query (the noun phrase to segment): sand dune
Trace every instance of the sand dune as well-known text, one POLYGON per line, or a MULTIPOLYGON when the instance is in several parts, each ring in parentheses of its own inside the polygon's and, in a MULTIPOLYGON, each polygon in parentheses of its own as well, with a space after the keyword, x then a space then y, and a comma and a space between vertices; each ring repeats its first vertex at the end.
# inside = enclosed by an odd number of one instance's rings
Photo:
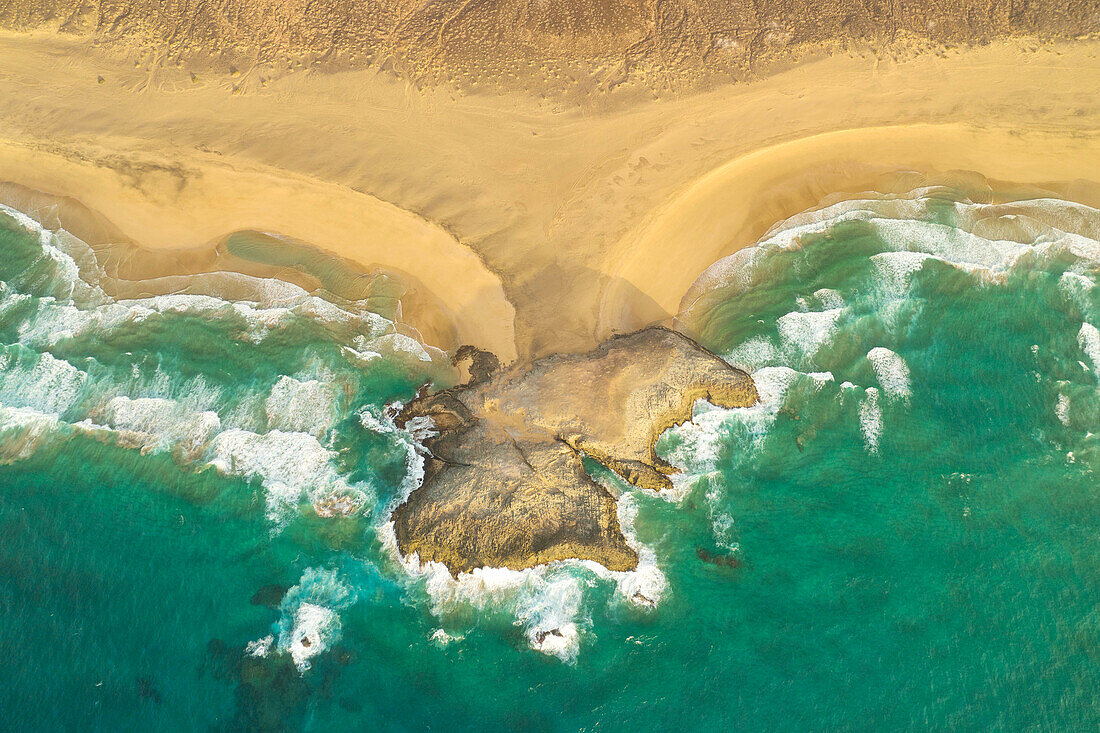
POLYGON ((362 266, 407 274, 432 296, 405 310, 405 319, 445 349, 464 341, 492 350, 505 359, 587 349, 607 335, 669 318, 694 280, 710 263, 752 242, 777 221, 839 193, 886 187, 959 169, 1096 203, 1100 153, 1100 43, 1088 40, 1041 43, 1022 38, 897 61, 882 56, 837 55, 764 78, 692 94, 591 97, 574 105, 520 92, 466 95, 443 87, 421 88, 379 70, 286 73, 266 77, 260 68, 249 77, 194 72, 186 63, 161 64, 72 37, 42 32, 0 34, 0 178, 53 195, 73 197, 100 214, 137 246, 161 252, 198 251, 237 229, 273 231, 306 241, 362 266))

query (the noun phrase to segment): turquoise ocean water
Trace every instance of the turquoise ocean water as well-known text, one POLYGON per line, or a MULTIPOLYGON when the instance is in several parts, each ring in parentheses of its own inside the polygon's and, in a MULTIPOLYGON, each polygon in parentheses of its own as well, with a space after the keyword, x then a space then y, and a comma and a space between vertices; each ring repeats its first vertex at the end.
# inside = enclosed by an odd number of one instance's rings
POLYGON ((395 430, 384 405, 410 397, 424 379, 444 379, 443 359, 358 303, 315 297, 287 284, 236 277, 222 299, 214 276, 201 287, 212 294, 115 300, 89 248, 63 232, 46 232, 18 212, 0 210, 0 694, 7 730, 865 730, 986 729, 1095 730, 1100 723, 1100 395, 1100 211, 1048 198, 1002 205, 974 204, 952 189, 928 188, 903 196, 843 201, 781 223, 761 243, 708 269, 682 322, 706 346, 754 375, 764 400, 751 410, 721 410, 699 403, 694 419, 662 436, 658 451, 684 470, 667 497, 629 489, 591 466, 620 496, 620 518, 644 559, 637 573, 613 574, 578 562, 533 570, 480 572, 455 581, 437 568, 418 569, 395 556, 386 517, 420 477, 417 434, 395 430), (648 609, 628 600, 639 586, 660 603, 648 609))

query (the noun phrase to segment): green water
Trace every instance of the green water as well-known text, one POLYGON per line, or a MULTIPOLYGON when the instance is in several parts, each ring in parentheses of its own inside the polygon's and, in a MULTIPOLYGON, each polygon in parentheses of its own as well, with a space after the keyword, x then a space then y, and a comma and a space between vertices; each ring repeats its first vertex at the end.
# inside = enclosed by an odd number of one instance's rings
POLYGON ((91 252, 65 234, 43 234, 12 212, 0 213, 0 620, 0 699, 11 730, 803 730, 992 729, 1095 730, 1100 723, 1100 361, 1100 212, 1046 199, 1001 207, 969 204, 956 192, 936 188, 903 198, 849 202, 787 222, 757 247, 715 265, 684 325, 708 347, 755 375, 764 402, 752 409, 726 411, 699 404, 693 421, 664 435, 658 449, 681 468, 674 497, 627 490, 593 465, 590 470, 622 494, 619 514, 645 559, 639 573, 615 576, 580 563, 450 580, 437 569, 411 573, 392 552, 385 517, 419 477, 414 436, 393 429, 384 407, 446 371, 363 302, 330 304, 295 289, 257 282, 252 304, 191 296, 118 302, 104 294, 91 252), (535 634, 553 627, 566 630, 560 647, 541 647, 535 634), (627 599, 639 584, 660 603, 640 608, 627 599))

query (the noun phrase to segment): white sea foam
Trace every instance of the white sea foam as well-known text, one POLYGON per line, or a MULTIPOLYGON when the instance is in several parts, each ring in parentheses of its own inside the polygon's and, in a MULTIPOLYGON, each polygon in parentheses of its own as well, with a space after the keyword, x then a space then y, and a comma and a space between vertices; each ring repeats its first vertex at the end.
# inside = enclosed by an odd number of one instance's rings
POLYGON ((11 407, 22 407, 48 414, 60 415, 73 408, 80 399, 87 380, 87 374, 65 361, 57 359, 48 352, 36 353, 19 345, 5 347, 0 345, 0 404, 11 407))
POLYGON ((0 465, 6 465, 30 457, 48 437, 54 434, 58 426, 57 416, 25 408, 15 408, 0 406, 0 465))
POLYGON ((431 362, 431 356, 420 342, 406 335, 394 332, 378 337, 375 342, 379 347, 388 349, 395 353, 406 353, 423 362, 431 362))
POLYGON ((380 435, 394 434, 398 432, 398 429, 389 416, 368 405, 361 408, 358 412, 360 423, 366 428, 380 435))
POLYGON ((813 294, 823 308, 830 310, 835 310, 843 308, 846 305, 844 297, 837 290, 826 288, 815 290, 813 294))
POLYGON ((359 350, 352 347, 344 346, 341 351, 349 360, 355 363, 360 367, 367 367, 373 362, 382 359, 381 353, 368 349, 359 350))
POLYGON ((834 380, 830 372, 802 373, 786 366, 760 368, 751 375, 757 389, 758 401, 756 405, 746 408, 720 408, 701 400, 695 403, 691 420, 669 429, 667 433, 675 438, 677 445, 664 458, 683 472, 673 477, 675 490, 670 496, 677 499, 682 498, 697 478, 716 469, 721 449, 733 437, 737 444, 736 451, 741 455, 748 455, 758 449, 782 406, 786 393, 797 380, 805 377, 817 389, 834 380))
POLYGON ((868 387, 864 398, 859 405, 859 419, 861 431, 868 451, 872 453, 878 453, 883 426, 883 416, 879 398, 879 390, 873 387, 868 387))
POLYGON ((249 478, 260 478, 268 498, 268 516, 278 524, 286 520, 288 510, 295 509, 302 500, 309 499, 320 513, 349 513, 361 510, 369 498, 362 487, 348 485, 331 464, 336 455, 321 445, 314 436, 302 433, 288 433, 276 430, 263 435, 232 428, 217 435, 211 443, 209 463, 225 474, 249 478))
POLYGON ((894 219, 877 219, 872 220, 878 233, 897 250, 922 252, 964 269, 998 272, 1008 268, 1023 254, 1031 249, 1030 245, 1007 240, 988 240, 953 226, 927 221, 901 221, 894 219))
MULTIPOLYGON (((1100 375, 1100 333, 1094 327, 1093 278, 1089 276, 1100 262, 1100 211, 1067 202, 1036 200, 1000 205, 945 202, 940 189, 926 188, 906 195, 843 201, 793 217, 776 225, 755 246, 753 256, 718 263, 692 286, 697 296, 712 287, 744 288, 757 280, 757 272, 768 274, 767 258, 774 252, 801 249, 814 236, 844 222, 862 222, 883 240, 887 250, 869 257, 878 277, 872 295, 873 315, 860 316, 850 324, 854 334, 864 331, 859 322, 867 318, 869 326, 900 332, 919 304, 904 295, 914 276, 931 258, 973 275, 984 285, 1005 282, 1012 269, 1070 262, 1072 269, 1061 276, 1060 289, 1081 311, 1085 321, 1077 340, 1092 371, 1100 375)), ((861 303, 848 305, 824 288, 813 295, 824 310, 813 312, 814 299, 799 299, 801 309, 778 318, 779 345, 762 336, 743 343, 728 354, 727 361, 749 371, 786 362, 797 368, 835 338, 847 308, 858 315, 861 303)), ((714 467, 721 447, 732 440, 738 444, 733 453, 741 457, 765 434, 770 423, 767 412, 734 412, 736 419, 703 407, 691 422, 677 429, 678 444, 669 459, 688 470, 678 481, 691 482, 714 467), (756 420, 756 429, 745 430, 748 416, 756 420)), ((883 429, 883 400, 909 400, 911 373, 902 356, 880 346, 866 354, 881 387, 865 389, 846 382, 841 392, 860 390, 859 420, 867 449, 878 452, 883 429)), ((761 405, 769 404, 762 392, 761 405)))
POLYGON ((602 571, 615 580, 617 590, 622 598, 635 605, 643 607, 655 607, 660 603, 668 587, 667 578, 658 566, 655 551, 638 539, 635 528, 638 511, 638 502, 633 492, 624 492, 617 499, 617 514, 621 530, 627 543, 638 554, 638 565, 633 571, 612 571, 601 568, 596 572, 602 571))
POLYGON ((360 421, 363 426, 377 434, 394 436, 406 455, 406 470, 398 494, 391 500, 386 512, 387 517, 398 506, 404 502, 414 490, 420 486, 423 480, 425 463, 422 441, 436 434, 433 421, 427 416, 413 418, 407 422, 405 431, 398 429, 389 413, 378 414, 366 405, 359 412, 360 421))
POLYGON ((584 631, 592 625, 584 606, 585 592, 601 581, 614 582, 620 598, 633 605, 648 608, 658 605, 667 585, 666 578, 657 566, 655 552, 639 542, 633 532, 633 517, 637 509, 628 494, 619 499, 619 516, 627 542, 639 553, 639 565, 634 571, 611 571, 595 562, 576 560, 557 561, 518 571, 506 568, 482 567, 453 577, 443 564, 436 562, 421 562, 417 553, 403 557, 397 547, 393 522, 387 522, 378 528, 379 539, 392 556, 404 569, 411 580, 422 585, 430 600, 432 614, 442 619, 465 608, 508 614, 521 627, 531 648, 570 663, 576 661, 584 631))
POLYGON ((714 263, 702 273, 693 285, 691 291, 697 298, 707 291, 718 287, 740 289, 745 289, 752 285, 757 267, 767 254, 765 246, 759 245, 744 248, 714 263))
MULTIPOLYGON (((20 337, 26 343, 47 347, 55 345, 64 339, 113 330, 127 324, 137 324, 157 316, 176 315, 190 315, 239 325, 248 341, 259 343, 271 332, 286 327, 297 317, 313 319, 324 324, 374 333, 383 328, 392 328, 394 324, 370 312, 355 313, 344 310, 315 296, 310 296, 282 305, 262 305, 253 302, 227 301, 213 296, 194 294, 170 294, 144 298, 102 302, 91 307, 61 300, 43 299, 43 306, 35 317, 21 326, 20 337), (380 326, 377 321, 383 321, 388 326, 380 326)), ((405 341, 417 343, 408 337, 400 335, 400 348, 391 349, 395 353, 410 353, 418 359, 423 357, 405 341)))
POLYGON ((889 251, 872 255, 870 259, 880 277, 900 290, 908 287, 914 274, 922 269, 926 261, 933 258, 930 254, 923 252, 899 251, 889 251))
POLYGON ((545 654, 554 656, 567 663, 575 661, 579 651, 581 631, 577 623, 583 599, 583 587, 577 578, 563 577, 549 582, 537 593, 519 595, 516 608, 516 622, 525 628, 528 641, 531 647, 545 654))
POLYGON ((1062 424, 1068 426, 1070 419, 1070 400, 1068 396, 1060 392, 1055 409, 1056 416, 1062 424))
POLYGON ((268 656, 272 648, 274 641, 274 635, 269 635, 259 639, 251 641, 246 645, 245 652, 250 655, 256 657, 264 658, 268 656))
MULTIPOLYGON (((113 421, 106 411, 112 400, 119 399, 112 412, 117 412, 115 418, 118 429, 143 430, 138 425, 144 418, 137 414, 127 416, 126 401, 137 402, 130 409, 162 413, 159 419, 162 423, 144 430, 158 435, 166 433, 170 443, 173 437, 186 437, 186 432, 172 432, 170 423, 176 419, 198 429, 198 424, 192 423, 203 413, 211 413, 219 418, 221 427, 244 427, 232 418, 232 412, 226 410, 228 401, 226 388, 210 381, 200 374, 189 376, 170 374, 158 367, 150 371, 144 370, 136 361, 128 373, 120 369, 115 371, 109 378, 95 380, 87 402, 94 403, 90 409, 90 416, 109 427, 113 421), (142 400, 160 400, 160 405, 142 400)), ((249 419, 249 427, 262 428, 261 422, 249 419)), ((212 422, 210 415, 203 419, 212 422)))
POLYGON ((145 437, 145 448, 152 450, 171 450, 181 459, 188 462, 198 460, 203 454, 212 438, 221 432, 221 422, 217 414, 211 411, 196 412, 172 400, 157 398, 143 398, 131 399, 121 395, 110 400, 102 411, 102 419, 111 429, 131 431, 145 437))
POLYGON ((323 324, 351 352, 347 354, 361 362, 380 352, 429 363, 433 356, 418 340, 397 331, 394 323, 366 309, 365 302, 351 303, 345 307, 313 295, 290 283, 237 276, 249 286, 250 293, 264 300, 229 301, 212 295, 185 293, 174 293, 143 298, 114 300, 98 285, 102 273, 95 264, 94 253, 83 243, 64 232, 49 232, 29 217, 0 204, 0 212, 38 238, 42 251, 41 260, 50 264, 52 271, 41 279, 51 283, 46 291, 32 293, 40 301, 38 311, 20 325, 20 341, 40 349, 48 349, 67 339, 114 330, 126 324, 138 323, 155 316, 188 314, 241 325, 245 339, 260 342, 272 331, 283 328, 297 317, 323 324))
POLYGON ((438 628, 430 635, 429 640, 439 645, 444 647, 456 641, 461 641, 465 638, 465 634, 451 634, 442 628, 438 628))
POLYGON ((289 652, 299 670, 303 671, 311 667, 310 659, 325 650, 339 637, 341 628, 339 615, 331 609, 309 603, 303 603, 296 609, 292 630, 281 643, 289 652))
POLYGON ((1092 279, 1084 275, 1070 271, 1066 271, 1060 276, 1059 287, 1063 294, 1087 316, 1090 310, 1089 293, 1097 285, 1092 279))
POLYGON ((837 322, 846 310, 842 308, 816 312, 808 312, 794 311, 778 318, 776 323, 780 337, 787 343, 796 347, 805 357, 811 357, 832 338, 837 329, 837 322))
POLYGON ((773 406, 777 411, 782 405, 782 400, 793 383, 801 377, 808 377, 817 389, 834 379, 830 372, 800 372, 784 367, 772 367, 758 370, 752 374, 752 378, 757 387, 758 396, 760 403, 773 406))
MULTIPOLYGON (((85 389, 89 375, 46 351, 66 339, 114 332, 157 317, 188 315, 223 324, 244 340, 260 341, 268 332, 304 318, 323 325, 337 343, 361 353, 386 353, 428 362, 433 356, 416 340, 397 331, 393 323, 353 302, 347 307, 310 295, 294 285, 239 277, 221 290, 245 287, 261 301, 229 301, 216 296, 182 292, 135 299, 112 299, 101 289, 93 251, 73 237, 45 230, 26 216, 13 212, 7 217, 36 236, 43 251, 34 293, 16 293, 8 282, 0 293, 5 308, 30 298, 34 306, 21 324, 20 346, 0 349, 0 404, 58 415, 72 412, 85 400, 91 405, 84 415, 87 430, 113 430, 125 444, 149 450, 170 450, 187 462, 205 460, 223 473, 259 479, 267 493, 269 514, 278 523, 287 518, 286 512, 307 498, 320 516, 360 511, 371 497, 366 487, 348 484, 336 471, 334 454, 320 443, 338 418, 350 389, 326 376, 280 378, 269 394, 228 401, 222 388, 205 384, 201 376, 183 380, 156 369, 153 374, 136 360, 131 371, 99 379, 94 391, 85 389)), ((209 285, 224 284, 226 276, 211 276, 209 285)), ((180 278, 178 285, 200 284, 199 280, 180 278)))
POLYGON ((877 199, 854 199, 798 214, 776 224, 752 247, 745 248, 715 263, 697 279, 694 289, 699 292, 719 287, 746 288, 754 281, 756 270, 771 251, 801 248, 806 237, 823 233, 840 223, 848 221, 873 221, 887 217, 915 219, 925 214, 925 204, 919 199, 925 190, 913 191, 909 198, 888 196, 877 199))
POLYGON ((1093 372, 1100 378, 1100 331, 1093 325, 1087 322, 1083 322, 1079 330, 1077 340, 1079 346, 1091 363, 1093 372))
POLYGON ((355 601, 354 589, 342 580, 336 570, 311 568, 305 571, 299 583, 288 591, 280 605, 281 617, 276 626, 279 650, 290 655, 300 672, 304 672, 311 667, 313 658, 328 649, 340 639, 342 627, 339 611, 348 607, 355 601))
MULTIPOLYGON (((738 420, 732 412, 699 400, 693 407, 691 420, 669 429, 668 433, 675 437, 677 445, 663 457, 683 472, 673 477, 674 487, 672 492, 664 492, 670 500, 678 501, 683 498, 696 477, 714 469, 732 422, 738 420)), ((752 425, 754 437, 762 437, 770 421, 760 419, 752 425)), ((752 410, 762 418, 770 413, 762 406, 741 409, 752 410)), ((743 417, 740 422, 748 422, 743 417)))
POLYGON ((935 188, 920 188, 903 196, 887 195, 871 199, 851 199, 802 213, 777 224, 756 244, 716 263, 699 277, 692 289, 698 295, 713 288, 745 288, 756 280, 756 273, 771 252, 801 248, 808 235, 820 234, 844 222, 861 221, 874 229, 884 239, 890 251, 870 257, 883 281, 897 288, 907 287, 912 277, 931 257, 973 274, 987 282, 1003 282, 1005 273, 1023 259, 1049 260, 1066 255, 1088 265, 1100 264, 1100 243, 1095 222, 1100 212, 1082 205, 1047 198, 999 205, 958 202, 951 204, 952 224, 936 222, 944 207, 943 199, 934 199, 935 188))
POLYGON ((766 366, 772 366, 781 356, 781 352, 772 340, 766 337, 761 336, 749 339, 741 343, 725 356, 725 360, 732 365, 745 371, 751 372, 766 366))
MULTIPOLYGON (((44 228, 29 216, 0 203, 0 213, 38 240, 41 252, 37 260, 27 267, 28 272, 38 272, 35 281, 35 295, 40 297, 71 298, 82 298, 94 303, 103 297, 98 289, 81 279, 81 269, 74 256, 81 247, 86 251, 88 246, 64 232, 54 233, 44 228)), ((94 259, 82 256, 82 260, 90 260, 94 266, 94 259)), ((90 267, 94 275, 99 275, 95 267, 90 267)))
POLYGON ((883 347, 874 347, 868 352, 867 357, 871 364, 880 384, 887 396, 896 399, 907 400, 910 394, 910 371, 904 359, 896 353, 883 347))
POLYGON ((432 602, 432 612, 441 618, 465 605, 480 610, 493 609, 512 615, 517 626, 522 626, 529 644, 533 649, 572 663, 579 652, 582 631, 592 624, 583 609, 584 590, 595 583, 594 573, 582 563, 559 562, 518 571, 502 568, 479 568, 454 578, 442 564, 431 562, 420 565, 415 555, 405 561, 406 570, 422 580, 432 602))
POLYGON ((1093 267, 1100 265, 1100 240, 1073 235, 1067 235, 1064 245, 1066 250, 1070 252, 1073 256, 1093 267))
POLYGON ((5 318, 9 312, 31 300, 32 296, 15 290, 5 282, 0 281, 0 318, 5 318))
POLYGON ((332 428, 339 414, 339 406, 337 400, 337 389, 331 384, 315 380, 300 381, 288 376, 282 376, 272 388, 265 402, 268 430, 306 433, 320 439, 332 428))
POLYGON ((923 198, 933 190, 926 187, 916 189, 904 195, 884 195, 877 198, 847 198, 819 208, 801 212, 772 226, 766 234, 765 239, 781 238, 785 239, 805 233, 816 233, 825 230, 835 222, 890 217, 913 219, 923 216, 926 211, 926 203, 923 198))
POLYGON ((722 448, 732 445, 730 459, 736 466, 753 460, 759 451, 791 388, 797 383, 808 389, 819 390, 834 380, 830 372, 801 373, 787 367, 767 367, 752 373, 759 397, 758 403, 752 407, 727 409, 716 407, 701 400, 694 405, 692 419, 665 432, 674 439, 675 447, 661 455, 681 471, 673 477, 673 490, 659 493, 662 498, 678 502, 699 486, 703 489, 715 539, 722 545, 732 550, 738 549, 733 532, 734 519, 723 508, 728 504, 725 483, 716 475, 722 448))

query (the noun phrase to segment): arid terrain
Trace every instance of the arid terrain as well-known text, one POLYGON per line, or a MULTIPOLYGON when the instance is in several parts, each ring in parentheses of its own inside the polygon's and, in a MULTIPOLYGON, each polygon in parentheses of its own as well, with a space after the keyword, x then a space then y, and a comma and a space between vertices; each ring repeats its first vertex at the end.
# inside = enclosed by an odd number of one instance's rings
POLYGON ((258 63, 281 67, 381 67, 423 84, 446 82, 465 88, 521 88, 574 97, 636 83, 657 90, 682 90, 698 84, 744 78, 786 64, 846 48, 906 55, 921 51, 939 52, 959 44, 982 44, 999 37, 1028 34, 1044 38, 1073 38, 1099 30, 1096 2, 1065 0, 995 2, 991 0, 931 0, 924 2, 845 0, 817 3, 800 0, 571 0, 562 3, 539 0, 376 0, 276 2, 272 0, 93 2, 82 0, 10 0, 0 11, 0 23, 21 31, 45 26, 149 51, 162 63, 181 61, 204 63, 219 71, 249 68, 258 63))

